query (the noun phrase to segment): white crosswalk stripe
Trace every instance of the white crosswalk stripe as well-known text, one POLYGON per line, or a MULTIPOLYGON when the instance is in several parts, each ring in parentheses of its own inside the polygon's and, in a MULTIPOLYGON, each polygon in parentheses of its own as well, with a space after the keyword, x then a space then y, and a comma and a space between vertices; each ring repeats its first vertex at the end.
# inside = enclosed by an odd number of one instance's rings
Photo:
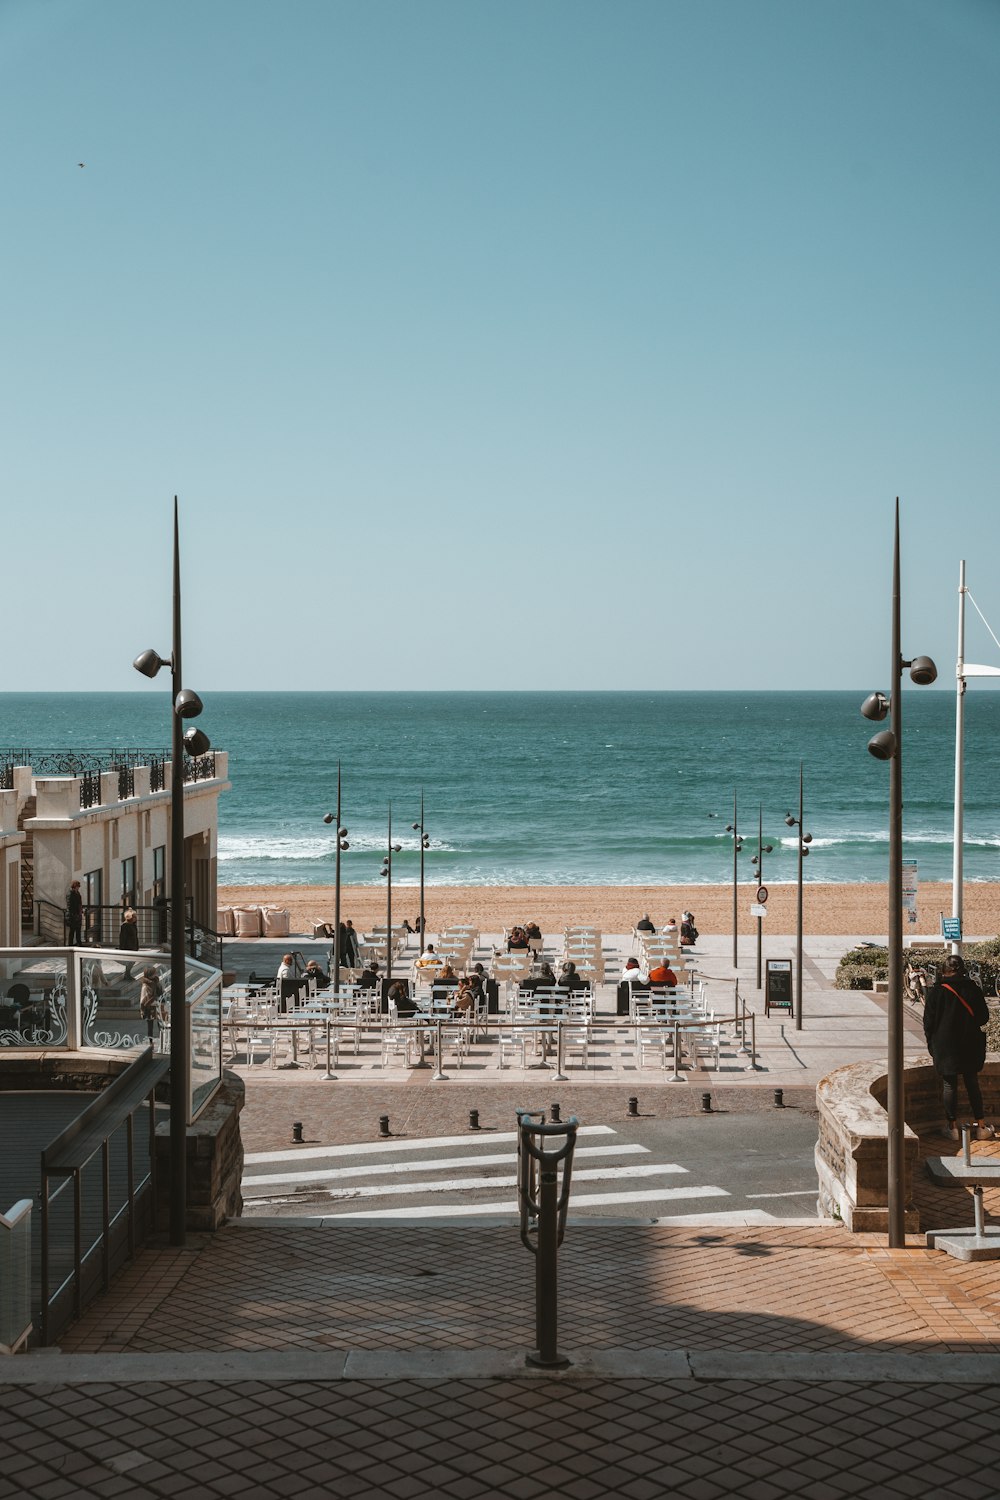
MULTIPOLYGON (((491 1215, 517 1216, 516 1131, 475 1138, 460 1136, 386 1141, 248 1154, 242 1187, 248 1210, 258 1213, 292 1210, 318 1217, 418 1220, 491 1215)), ((714 1185, 669 1185, 652 1179, 688 1176, 688 1169, 675 1162, 636 1162, 635 1157, 651 1155, 647 1146, 619 1139, 611 1126, 593 1126, 580 1129, 580 1137, 613 1137, 607 1144, 579 1143, 574 1159, 571 1213, 593 1207, 606 1213, 633 1205, 668 1205, 683 1200, 729 1198, 728 1190, 714 1185)))

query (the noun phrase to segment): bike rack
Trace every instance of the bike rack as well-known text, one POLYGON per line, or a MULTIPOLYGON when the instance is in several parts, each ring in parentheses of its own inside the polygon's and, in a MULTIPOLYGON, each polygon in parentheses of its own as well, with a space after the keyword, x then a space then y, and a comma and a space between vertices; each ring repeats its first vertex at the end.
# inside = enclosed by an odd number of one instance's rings
POLYGON ((578 1123, 575 1116, 562 1123, 546 1123, 545 1112, 518 1109, 518 1190, 521 1242, 535 1257, 536 1349, 526 1354, 526 1364, 543 1368, 564 1368, 572 1362, 558 1353, 558 1303, 557 1253, 564 1236, 578 1123), (546 1150, 545 1141, 556 1137, 562 1138, 562 1146, 555 1150, 546 1150))

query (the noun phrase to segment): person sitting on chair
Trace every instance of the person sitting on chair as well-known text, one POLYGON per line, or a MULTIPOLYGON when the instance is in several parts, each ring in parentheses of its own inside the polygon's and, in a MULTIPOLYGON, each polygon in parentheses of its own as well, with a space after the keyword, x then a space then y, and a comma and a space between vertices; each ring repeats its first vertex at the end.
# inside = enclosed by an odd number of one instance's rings
POLYGON ((368 990, 378 988, 381 982, 379 972, 379 964, 373 958, 362 972, 360 979, 360 990, 368 990))
POLYGON ((636 931, 640 932, 655 933, 655 927, 651 920, 648 912, 645 912, 636 924, 636 931))

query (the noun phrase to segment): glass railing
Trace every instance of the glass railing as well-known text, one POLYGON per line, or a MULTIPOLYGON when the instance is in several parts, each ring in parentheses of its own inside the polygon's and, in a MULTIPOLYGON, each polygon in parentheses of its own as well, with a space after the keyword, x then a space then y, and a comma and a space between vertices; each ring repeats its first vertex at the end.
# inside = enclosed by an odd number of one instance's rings
MULTIPOLYGON (((175 1008, 172 1002, 169 958, 113 949, 0 949, 0 1048, 36 1051, 100 1049, 125 1052, 152 1044, 155 1051, 168 1051, 175 1008), (141 1007, 142 982, 145 974, 158 981, 161 1000, 151 1014, 143 1015, 141 1007)), ((221 971, 191 958, 185 958, 183 1007, 191 1060, 188 1117, 191 1122, 204 1107, 221 1080, 221 971)))

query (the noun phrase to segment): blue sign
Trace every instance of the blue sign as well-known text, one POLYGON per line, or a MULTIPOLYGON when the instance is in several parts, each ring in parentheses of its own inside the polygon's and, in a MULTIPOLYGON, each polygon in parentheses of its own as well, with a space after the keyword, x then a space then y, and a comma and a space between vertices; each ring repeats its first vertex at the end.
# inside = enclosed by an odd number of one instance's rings
POLYGON ((957 942, 962 941, 961 926, 961 922, 959 918, 947 918, 942 916, 941 920, 942 932, 943 937, 946 941, 957 942))

